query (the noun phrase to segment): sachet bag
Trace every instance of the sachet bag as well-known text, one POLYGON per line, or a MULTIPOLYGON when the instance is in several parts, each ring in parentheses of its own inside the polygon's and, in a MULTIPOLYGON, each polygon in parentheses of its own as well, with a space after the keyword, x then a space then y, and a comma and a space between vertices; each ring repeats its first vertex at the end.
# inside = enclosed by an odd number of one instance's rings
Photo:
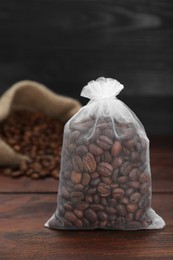
POLYGON ((60 174, 60 178, 56 211, 45 226, 50 228, 71 230, 90 229, 112 229, 127 230, 150 229, 158 229, 163 228, 165 224, 162 218, 155 213, 151 206, 152 191, 151 182, 151 175, 149 155, 149 142, 144 127, 134 113, 122 102, 116 97, 124 87, 116 80, 108 78, 99 78, 95 81, 91 81, 82 89, 81 96, 91 99, 88 104, 80 109, 65 125, 63 143, 60 174))

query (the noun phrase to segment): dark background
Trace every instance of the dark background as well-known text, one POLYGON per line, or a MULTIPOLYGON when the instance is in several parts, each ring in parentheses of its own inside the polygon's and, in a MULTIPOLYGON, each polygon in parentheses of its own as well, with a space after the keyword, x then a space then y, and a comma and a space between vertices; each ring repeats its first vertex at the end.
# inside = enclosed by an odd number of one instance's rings
POLYGON ((102 76, 116 78, 126 87, 119 96, 137 115, 144 125, 149 135, 173 135, 173 129, 173 6, 173 0, 113 0, 62 0, 0 0, 0 95, 13 84, 20 80, 27 79, 39 81, 58 93, 78 98, 84 105, 88 101, 79 97, 81 89, 89 81, 102 76))

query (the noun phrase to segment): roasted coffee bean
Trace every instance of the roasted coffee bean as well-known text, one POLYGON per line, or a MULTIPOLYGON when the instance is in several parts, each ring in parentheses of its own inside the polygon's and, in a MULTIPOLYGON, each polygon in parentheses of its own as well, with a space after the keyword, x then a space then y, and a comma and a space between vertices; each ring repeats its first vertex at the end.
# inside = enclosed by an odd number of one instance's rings
POLYGON ((91 178, 94 179, 98 178, 99 176, 100 175, 96 172, 92 172, 94 173, 91 173, 91 178))
POLYGON ((74 190, 77 191, 83 191, 84 189, 84 185, 80 184, 76 184, 75 186, 74 184, 74 190))
POLYGON ((118 177, 117 181, 119 184, 123 184, 127 182, 128 179, 127 176, 122 176, 118 177))
POLYGON ((71 181, 76 184, 79 184, 80 183, 82 178, 82 174, 80 172, 72 171, 71 176, 71 181))
POLYGON ((135 215, 135 220, 139 221, 143 219, 145 217, 144 212, 142 209, 138 209, 135 215))
POLYGON ((63 206, 64 206, 64 209, 68 211, 72 211, 73 209, 72 205, 70 205, 70 204, 65 202, 63 206))
POLYGON ((75 214, 77 218, 82 218, 83 216, 83 211, 76 209, 74 209, 74 214, 75 214))
POLYGON ((92 195, 86 195, 85 197, 85 201, 90 204, 91 202, 92 204, 93 200, 92 195))
POLYGON ((129 199, 126 197, 122 198, 120 201, 120 203, 123 204, 127 205, 129 203, 129 199))
POLYGON ((90 173, 94 172, 96 170, 96 166, 97 168, 96 162, 93 155, 91 153, 87 153, 87 154, 83 156, 83 160, 84 170, 90 173))
POLYGON ((133 192, 134 194, 134 189, 132 188, 128 188, 128 190, 127 188, 125 192, 128 197, 132 195, 133 192))
POLYGON ((112 147, 113 143, 113 141, 111 139, 104 135, 103 135, 99 136, 99 137, 96 141, 99 146, 104 150, 108 150, 112 147))
POLYGON ((115 135, 113 130, 111 128, 107 128, 102 131, 103 135, 107 136, 108 137, 113 140, 115 135))
POLYGON ((91 204, 90 207, 92 209, 95 211, 103 211, 104 209, 104 207, 102 205, 98 204, 91 204))
POLYGON ((106 183, 100 183, 98 186, 98 191, 100 195, 100 196, 105 197, 109 196, 111 194, 111 190, 110 186, 105 184, 106 183))
POLYGON ((70 193, 71 201, 75 203, 80 203, 84 198, 84 194, 81 192, 75 191, 73 191, 70 193))
POLYGON ((95 187, 99 185, 98 184, 101 182, 100 178, 95 179, 91 180, 90 184, 95 187))
POLYGON ((91 178, 89 174, 88 173, 84 173, 82 176, 82 184, 85 186, 89 184, 91 178))
POLYGON ((105 162, 101 162, 100 164, 99 162, 97 169, 99 174, 106 177, 110 176, 112 173, 113 169, 112 165, 105 162))
POLYGON ((139 172, 137 168, 133 168, 131 172, 129 174, 129 180, 132 181, 137 181, 138 180, 139 172))
POLYGON ((64 218, 71 223, 74 223, 77 219, 75 215, 71 212, 68 212, 68 211, 64 214, 64 218))
POLYGON ((77 209, 83 211, 89 207, 89 204, 85 202, 82 202, 75 205, 76 210, 77 209))
POLYGON ((99 211, 98 214, 98 216, 99 220, 104 221, 106 221, 108 219, 108 215, 104 212, 103 211, 99 211))
POLYGON ((111 214, 116 214, 117 213, 117 209, 116 209, 112 207, 106 207, 105 210, 107 213, 113 215, 111 214))
POLYGON ((116 199, 122 199, 123 198, 125 193, 123 189, 117 188, 115 188, 112 192, 112 197, 116 199))
POLYGON ((94 203, 96 203, 96 204, 100 202, 100 196, 97 194, 95 194, 93 198, 94 203))
POLYGON ((81 228, 83 225, 82 221, 79 219, 77 219, 74 224, 76 227, 81 228))
POLYGON ((128 204, 127 206, 127 210, 129 213, 133 213, 137 211, 138 207, 137 204, 128 204))
POLYGON ((113 162, 112 161, 112 157, 109 151, 104 151, 101 156, 100 159, 101 157, 101 161, 109 163, 113 162))
POLYGON ((87 147, 83 145, 78 145, 80 146, 77 146, 76 150, 76 154, 80 156, 82 156, 88 152, 88 151, 87 147))
POLYGON ((115 169, 120 167, 122 165, 123 161, 123 160, 122 156, 118 156, 114 158, 112 164, 113 168, 115 168, 115 169))
POLYGON ((127 215, 127 211, 125 206, 121 204, 118 204, 116 207, 117 210, 119 215, 121 216, 125 216, 124 217, 127 215))
POLYGON ((119 141, 115 141, 112 147, 111 152, 112 156, 115 157, 121 152, 122 148, 121 143, 119 141))
POLYGON ((101 181, 108 185, 110 185, 112 183, 112 179, 111 178, 102 176, 101 179, 101 181))
POLYGON ((60 189, 60 194, 61 194, 63 198, 68 200, 69 198, 69 193, 66 187, 65 186, 61 186, 60 189))
POLYGON ((100 156, 103 152, 103 150, 98 146, 93 143, 92 142, 89 146, 89 151, 92 155, 96 156, 100 156))
POLYGON ((125 217, 121 216, 117 218, 116 217, 115 224, 117 228, 121 228, 125 227, 126 221, 125 217))
POLYGON ((96 221, 97 221, 97 216, 95 212, 91 209, 87 209, 86 211, 85 209, 84 215, 87 220, 92 223, 96 221))
POLYGON ((128 187, 131 188, 135 189, 139 189, 140 185, 139 182, 135 181, 130 181, 132 182, 128 182, 128 187))
POLYGON ((116 183, 117 182, 118 174, 118 169, 114 169, 111 177, 112 177, 113 182, 116 183))
POLYGON ((149 190, 149 184, 147 183, 143 183, 140 187, 140 193, 143 194, 147 194, 147 193, 149 190))
POLYGON ((139 182, 142 183, 149 182, 150 181, 149 174, 148 174, 144 172, 140 174, 139 178, 139 182))
POLYGON ((133 213, 128 213, 126 217, 126 221, 129 222, 133 221, 133 217, 134 217, 133 213))
POLYGON ((131 149, 133 149, 134 148, 136 144, 136 140, 134 139, 129 139, 131 140, 124 141, 123 144, 126 148, 131 149))
POLYGON ((78 156, 74 156, 72 159, 72 163, 74 171, 78 172, 82 172, 83 170, 83 163, 80 157, 78 156))
POLYGON ((136 204, 139 200, 141 196, 141 194, 137 192, 133 193, 130 197, 130 203, 132 204, 136 204))

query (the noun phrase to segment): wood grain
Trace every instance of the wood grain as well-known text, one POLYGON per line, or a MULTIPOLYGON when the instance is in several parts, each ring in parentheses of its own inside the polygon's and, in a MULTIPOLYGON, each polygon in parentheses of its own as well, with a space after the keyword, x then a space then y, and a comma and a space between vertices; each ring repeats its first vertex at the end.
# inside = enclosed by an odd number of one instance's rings
POLYGON ((161 1, 150 0, 150 2, 140 0, 110 1, 112 0, 92 1, 88 0, 84 1, 64 0, 65 1, 33 0, 17 0, 15 2, 12 0, 0 3, 0 29, 1 35, 0 48, 1 90, 5 88, 15 81, 22 78, 29 78, 41 81, 42 83, 54 84, 57 89, 66 93, 69 91, 69 85, 76 91, 80 89, 86 82, 101 75, 106 76, 111 76, 119 79, 123 83, 128 86, 127 90, 127 94, 147 94, 166 95, 173 94, 172 84, 173 82, 172 70, 173 54, 172 43, 173 37, 173 4, 171 0, 161 1))
MULTIPOLYGON (((89 0, 82 1, 78 0, 33 0, 15 0, 1 1, 0 6, 0 94, 17 81, 24 79, 35 80, 45 84, 58 93, 71 96, 79 99, 81 89, 88 82, 101 76, 116 78, 125 86, 122 96, 123 101, 127 99, 127 103, 137 113, 150 134, 164 134, 170 135, 173 131, 173 118, 172 114, 173 106, 173 6, 172 0, 126 0, 122 1, 102 0, 93 1, 89 0)), ((79 100, 84 103, 83 99, 79 100)))
POLYGON ((130 259, 168 259, 173 257, 173 227, 172 223, 173 215, 173 194, 165 194, 161 196, 156 193, 153 197, 153 207, 165 220, 167 225, 163 230, 141 231, 132 232, 116 231, 72 231, 55 231, 43 228, 43 225, 55 209, 56 203, 56 196, 51 194, 47 195, 15 195, 2 195, 0 208, 1 220, 0 231, 1 235, 0 244, 0 248, 1 256, 8 259, 95 259, 113 259, 113 257, 119 257, 124 260, 127 256, 130 259))

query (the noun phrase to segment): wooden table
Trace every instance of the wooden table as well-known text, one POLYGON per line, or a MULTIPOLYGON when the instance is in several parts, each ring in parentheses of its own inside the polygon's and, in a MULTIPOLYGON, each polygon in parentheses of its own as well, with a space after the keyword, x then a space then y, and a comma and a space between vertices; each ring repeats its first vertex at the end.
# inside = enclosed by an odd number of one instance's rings
POLYGON ((37 180, 31 180, 27 178, 11 179, 0 175, 0 260, 8 259, 11 260, 15 259, 19 260, 34 259, 59 259, 63 260, 70 259, 100 259, 169 259, 173 259, 173 138, 151 138, 151 160, 153 187, 153 197, 152 204, 157 213, 163 217, 166 222, 166 227, 162 230, 122 231, 104 231, 100 230, 92 231, 57 231, 44 228, 44 224, 54 211, 56 206, 57 181, 53 179, 37 180))

